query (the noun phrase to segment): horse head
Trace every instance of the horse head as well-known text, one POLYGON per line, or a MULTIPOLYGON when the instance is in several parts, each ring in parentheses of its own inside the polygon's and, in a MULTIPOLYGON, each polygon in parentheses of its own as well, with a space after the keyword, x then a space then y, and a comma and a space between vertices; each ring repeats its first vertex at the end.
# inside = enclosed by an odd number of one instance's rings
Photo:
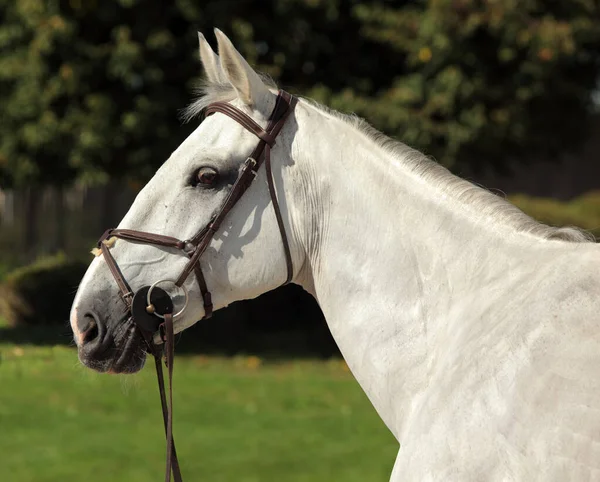
MULTIPOLYGON (((174 327, 176 332, 187 328, 206 315, 237 300, 253 298, 282 284, 303 262, 303 249, 295 239, 284 192, 286 171, 294 165, 291 151, 296 125, 292 113, 279 108, 280 95, 256 73, 223 33, 216 29, 219 51, 218 56, 200 33, 200 56, 206 75, 204 95, 187 110, 190 116, 220 104, 174 152, 142 190, 112 236, 108 234, 101 242, 102 250, 89 267, 79 287, 72 309, 70 318, 81 361, 95 370, 131 373, 142 368, 145 358, 146 343, 135 321, 135 295, 148 286, 172 299, 176 316, 174 327), (246 184, 238 202, 230 202, 242 181, 246 184), (283 112, 282 122, 267 133, 276 114, 283 112), (259 168, 265 155, 272 157, 272 168, 259 168), (257 159, 248 158, 257 149, 257 142, 263 149, 257 159), (186 271, 190 274, 199 268, 198 276, 181 276, 186 271), (202 245, 201 253, 194 258, 198 245, 202 245), (115 261, 110 267, 106 257, 115 261), (122 280, 121 290, 115 280, 122 280), (230 111, 225 103, 236 108, 230 111)), ((147 309, 154 311, 154 301, 146 288, 142 297, 142 312, 147 297, 147 309)))

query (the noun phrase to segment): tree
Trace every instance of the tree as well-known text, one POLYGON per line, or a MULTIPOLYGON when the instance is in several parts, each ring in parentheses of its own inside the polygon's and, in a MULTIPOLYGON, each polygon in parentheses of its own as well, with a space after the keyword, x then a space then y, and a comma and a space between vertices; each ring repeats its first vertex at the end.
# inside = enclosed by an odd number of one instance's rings
POLYGON ((0 0, 3 14, 0 30, 0 79, 2 110, 0 125, 0 166, 3 185, 25 186, 36 183, 65 185, 77 180, 87 183, 101 183, 113 178, 147 179, 189 131, 178 121, 178 110, 184 106, 190 94, 185 85, 200 72, 195 58, 197 40, 193 29, 176 6, 165 6, 164 2, 123 0, 119 2, 38 0, 0 0), (181 39, 172 33, 182 29, 181 39))
POLYGON ((388 134, 424 151, 452 169, 466 173, 488 168, 503 171, 513 162, 524 162, 532 158, 551 160, 585 139, 592 109, 591 95, 597 87, 600 70, 600 3, 589 0, 558 2, 551 0, 418 0, 414 1, 287 0, 258 2, 208 2, 205 12, 215 19, 228 17, 222 13, 227 11, 231 20, 230 32, 241 49, 258 67, 292 90, 315 98, 342 111, 357 113, 388 134))
POLYGON ((441 162, 458 170, 482 168, 489 165, 502 170, 510 159, 524 160, 531 156, 550 158, 576 145, 586 135, 591 109, 591 93, 596 86, 600 69, 600 4, 586 0, 559 2, 548 0, 423 0, 399 6, 394 2, 366 2, 356 5, 353 11, 361 23, 361 34, 394 53, 395 58, 377 73, 386 75, 388 81, 362 92, 357 88, 339 93, 327 91, 334 105, 349 108, 369 117, 376 125, 433 155, 441 162))
POLYGON ((594 89, 600 61, 599 7, 590 0, 556 2, 549 0, 430 0, 404 1, 300 0, 193 1, 121 0, 110 2, 95 0, 0 0, 0 181, 2 185, 67 184, 76 180, 92 184, 120 177, 144 182, 194 127, 181 125, 177 112, 190 101, 193 80, 201 75, 197 54, 196 29, 209 34, 215 25, 225 30, 248 59, 288 89, 314 97, 341 110, 359 113, 385 132, 425 151, 452 168, 504 166, 508 160, 555 153, 575 144, 586 130, 590 92, 594 89))
POLYGON ((230 30, 241 49, 258 67, 292 90, 312 97, 341 111, 358 113, 386 133, 424 151, 454 170, 467 173, 488 168, 503 171, 513 162, 524 162, 532 158, 550 160, 579 144, 586 136, 592 109, 591 95, 597 87, 600 70, 600 4, 591 0, 556 2, 552 0, 408 0, 366 1, 338 0, 287 0, 256 2, 210 2, 212 14, 231 9, 231 3, 237 4, 230 30))

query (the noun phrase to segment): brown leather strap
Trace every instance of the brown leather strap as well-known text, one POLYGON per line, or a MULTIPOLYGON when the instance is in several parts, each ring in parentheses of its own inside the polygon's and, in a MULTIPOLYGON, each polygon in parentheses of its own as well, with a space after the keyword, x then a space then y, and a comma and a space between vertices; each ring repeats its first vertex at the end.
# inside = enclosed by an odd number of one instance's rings
POLYGON ((104 258, 116 282, 120 292, 121 297, 129 310, 131 307, 133 297, 133 293, 129 285, 123 276, 107 245, 101 241, 99 245, 104 258))
MULTIPOLYGON (((171 472, 173 471, 175 482, 182 482, 182 479, 175 450, 173 434, 173 376, 174 354, 174 338, 173 317, 170 313, 164 315, 165 349, 165 356, 168 373, 169 389, 169 399, 166 417, 166 438, 167 446, 166 465, 165 482, 171 482, 171 472)), ((164 382, 163 384, 163 394, 164 392, 164 382)), ((163 409, 163 419, 165 414, 163 409)))
POLYGON ((129 241, 168 247, 173 247, 178 249, 182 249, 185 247, 185 243, 177 238, 151 233, 126 229, 115 229, 110 231, 110 235, 129 241))
POLYGON ((226 102, 214 102, 208 106, 205 112, 205 116, 208 116, 214 113, 219 112, 224 114, 230 117, 240 124, 245 128, 253 133, 262 140, 271 146, 275 144, 275 137, 270 132, 266 131, 249 116, 247 115, 239 109, 226 102))
MULTIPOLYGON (((165 342, 162 347, 155 345, 153 339, 153 334, 143 330, 140 330, 148 348, 149 353, 154 357, 156 373, 161 405, 165 435, 167 442, 167 473, 169 477, 165 476, 166 482, 170 482, 170 475, 172 469, 174 482, 182 482, 182 478, 173 436, 172 433, 172 369, 169 374, 169 392, 170 405, 167 401, 166 390, 162 365, 163 361, 163 350, 166 357, 165 363, 169 366, 173 367, 174 355, 174 349, 166 350, 166 346, 173 343, 174 337, 170 337, 167 341, 165 332, 165 342), (171 428, 169 431, 169 417, 171 420, 171 428), (169 361, 169 357, 173 358, 169 361)), ((165 322, 161 325, 161 329, 166 332, 166 323, 173 324, 172 315, 168 314, 165 317, 165 322)))
MULTIPOLYGON (((108 247, 104 242, 108 238, 114 236, 124 240, 168 247, 173 247, 181 250, 185 249, 187 243, 176 238, 156 234, 133 230, 123 229, 116 229, 112 230, 107 230, 100 239, 99 244, 110 270, 118 285, 121 295, 128 307, 130 307, 133 294, 128 284, 122 274, 108 247)), ((194 269, 203 301, 205 312, 205 318, 210 318, 212 315, 213 304, 212 306, 211 295, 207 287, 199 262, 194 265, 194 269)))
POLYGON ((231 189, 222 206, 217 214, 209 224, 203 237, 196 248, 190 259, 175 283, 178 286, 182 286, 185 281, 189 276, 198 262, 200 257, 204 252, 224 219, 248 187, 253 177, 254 164, 246 162, 240 174, 231 189))
MULTIPOLYGON (((293 277, 293 263, 286 231, 282 217, 280 208, 276 192, 271 168, 270 155, 271 148, 268 145, 265 150, 265 168, 267 176, 267 182, 282 241, 286 261, 287 277, 284 285, 290 283, 293 277)), ((275 138, 283 126, 290 112, 293 111, 298 99, 292 96, 285 91, 281 91, 281 95, 277 98, 278 102, 282 99, 287 103, 286 110, 287 114, 277 120, 277 114, 278 104, 276 104, 271 121, 267 128, 275 138)))
POLYGON ((268 163, 267 172, 267 178, 269 190, 282 240, 286 260, 287 276, 284 284, 289 283, 293 276, 293 263, 290 248, 274 186, 270 161, 270 149, 273 143, 265 141, 263 133, 268 133, 274 140, 283 126, 287 118, 295 108, 297 99, 284 91, 280 91, 266 130, 262 129, 254 120, 238 109, 226 103, 213 103, 207 109, 207 115, 219 112, 232 118, 261 139, 251 156, 246 161, 241 172, 216 216, 209 225, 207 230, 189 261, 176 281, 176 286, 182 286, 193 270, 226 216, 249 187, 264 159, 268 163))
POLYGON ((293 263, 288 240, 275 189, 271 170, 270 153, 270 147, 267 147, 265 154, 265 167, 267 174, 267 179, 268 187, 274 208, 274 211, 281 236, 286 262, 287 275, 286 280, 283 284, 287 284, 292 280, 293 274, 293 263))
MULTIPOLYGON (((256 147, 244 164, 239 175, 218 212, 204 228, 188 241, 183 241, 173 237, 127 229, 106 230, 98 243, 102 254, 118 286, 121 296, 131 313, 133 294, 110 251, 108 239, 114 237, 133 242, 174 248, 184 251, 190 258, 176 282, 176 286, 182 286, 193 270, 195 274, 202 296, 205 312, 204 318, 210 318, 213 310, 212 300, 199 261, 224 219, 249 187, 254 179, 259 168, 264 161, 269 192, 280 232, 286 260, 287 273, 286 284, 293 279, 293 263, 288 240, 274 184, 271 165, 270 152, 281 129, 297 103, 297 99, 284 91, 280 91, 265 130, 251 118, 240 110, 227 103, 220 102, 212 104, 207 108, 207 115, 219 112, 230 117, 254 134, 260 139, 256 147)), ((166 313, 159 330, 164 343, 163 347, 168 371, 169 390, 167 399, 162 366, 162 354, 158 346, 153 343, 153 334, 146 331, 138 325, 148 347, 148 351, 154 356, 167 445, 167 453, 165 482, 170 482, 172 472, 175 482, 182 482, 180 467, 177 458, 173 436, 173 396, 174 331, 172 313, 166 313)))
POLYGON ((201 294, 205 313, 204 315, 204 319, 208 319, 212 317, 213 309, 212 296, 209 290, 208 290, 206 282, 199 262, 194 265, 194 270, 201 294))

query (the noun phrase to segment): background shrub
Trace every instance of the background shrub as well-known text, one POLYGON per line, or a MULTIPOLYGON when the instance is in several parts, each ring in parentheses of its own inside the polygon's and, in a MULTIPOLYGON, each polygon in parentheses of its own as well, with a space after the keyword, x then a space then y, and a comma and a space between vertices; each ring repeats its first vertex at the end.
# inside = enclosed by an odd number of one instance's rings
POLYGON ((79 261, 68 260, 63 254, 54 256, 42 258, 31 264, 8 273, 0 287, 0 318, 4 319, 7 324, 14 327, 21 325, 32 326, 36 325, 63 324, 68 320, 69 312, 77 287, 88 265, 79 261))
POLYGON ((537 220, 546 224, 559 227, 566 226, 573 226, 585 229, 600 239, 600 191, 593 191, 567 202, 562 202, 554 199, 533 197, 521 194, 510 196, 509 200, 515 204, 526 213, 537 220))

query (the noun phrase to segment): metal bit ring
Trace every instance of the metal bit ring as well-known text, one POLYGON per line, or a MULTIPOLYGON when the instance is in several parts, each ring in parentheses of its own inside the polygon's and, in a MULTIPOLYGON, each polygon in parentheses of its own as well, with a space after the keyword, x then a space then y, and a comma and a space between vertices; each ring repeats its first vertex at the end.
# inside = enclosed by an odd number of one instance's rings
MULTIPOLYGON (((184 294, 185 298, 185 302, 183 307, 175 314, 173 316, 174 319, 181 315, 187 307, 189 300, 189 296, 187 288, 184 286, 178 287, 174 280, 167 279, 159 280, 152 284, 148 291, 146 299, 147 302, 147 306, 151 306, 151 296, 153 289, 159 285, 159 284, 170 283, 177 288, 182 290, 184 294)), ((154 312, 153 314, 160 318, 164 319, 164 315, 154 312)))

